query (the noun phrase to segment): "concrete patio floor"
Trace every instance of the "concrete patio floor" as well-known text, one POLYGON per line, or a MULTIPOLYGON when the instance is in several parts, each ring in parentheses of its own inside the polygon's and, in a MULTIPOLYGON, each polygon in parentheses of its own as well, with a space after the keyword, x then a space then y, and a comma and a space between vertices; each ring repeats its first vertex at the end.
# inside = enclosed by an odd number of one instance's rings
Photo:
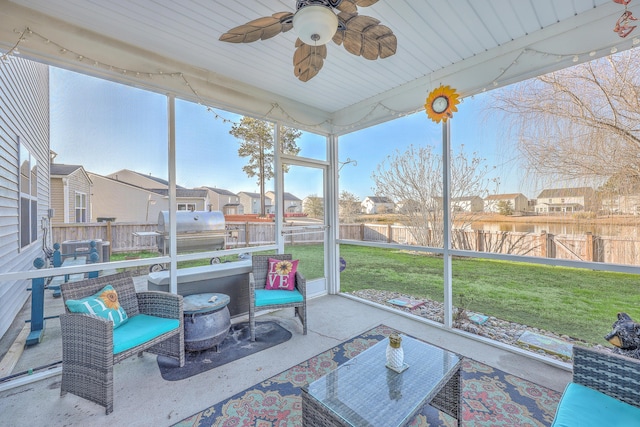
MULTIPOLYGON (((161 377, 155 355, 145 353, 142 357, 129 358, 114 367, 114 412, 107 416, 103 407, 71 394, 60 397, 60 374, 48 378, 0 391, 0 424, 14 426, 125 425, 130 426, 166 426, 175 423, 340 343, 380 324, 384 324, 426 341, 552 389, 562 391, 572 377, 568 365, 540 358, 529 357, 522 351, 500 348, 464 334, 447 331, 417 318, 340 295, 330 295, 311 299, 308 303, 308 335, 302 335, 302 328, 290 309, 264 315, 259 320, 274 319, 293 333, 292 338, 285 343, 181 381, 166 381, 161 377)), ((45 337, 42 343, 25 349, 13 372, 20 372, 61 359, 59 320, 46 320, 45 337)), ((52 315, 62 310, 62 299, 52 299, 48 291, 45 316, 52 315)), ((137 287, 146 286, 146 278, 137 279, 137 287)), ((232 322, 244 321, 246 317, 237 317, 232 322)))

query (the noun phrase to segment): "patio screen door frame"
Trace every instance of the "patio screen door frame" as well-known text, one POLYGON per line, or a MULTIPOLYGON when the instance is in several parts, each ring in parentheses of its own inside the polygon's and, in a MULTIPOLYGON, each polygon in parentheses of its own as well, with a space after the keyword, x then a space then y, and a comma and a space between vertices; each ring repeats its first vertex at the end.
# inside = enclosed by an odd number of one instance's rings
MULTIPOLYGON (((305 157, 288 155, 281 152, 280 144, 275 145, 279 148, 274 151, 275 170, 274 182, 276 197, 281 198, 284 193, 284 175, 283 166, 298 166, 322 170, 323 189, 322 194, 324 204, 323 215, 323 238, 324 278, 309 280, 307 286, 309 295, 314 296, 326 294, 328 290, 328 285, 331 281, 329 272, 334 270, 335 265, 331 261, 330 251, 330 245, 329 238, 330 232, 333 228, 330 221, 331 213, 334 209, 333 196, 329 190, 329 181, 330 161, 319 160, 305 157)), ((284 215, 284 206, 280 203, 275 203, 276 231, 276 241, 278 248, 278 253, 284 253, 285 237, 283 233, 284 215)), ((274 141, 279 141, 279 122, 274 127, 274 141)), ((317 226, 310 227, 309 232, 315 233, 319 231, 317 226)))

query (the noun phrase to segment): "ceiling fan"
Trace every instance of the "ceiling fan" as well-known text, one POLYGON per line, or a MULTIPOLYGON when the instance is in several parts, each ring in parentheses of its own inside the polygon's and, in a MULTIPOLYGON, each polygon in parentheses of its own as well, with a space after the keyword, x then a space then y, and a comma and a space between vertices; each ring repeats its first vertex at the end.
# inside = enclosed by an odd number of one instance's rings
POLYGON ((372 60, 388 57, 396 53, 397 40, 391 29, 381 24, 379 20, 368 16, 358 15, 358 7, 369 7, 379 0, 296 0, 296 12, 279 12, 269 16, 256 19, 232 29, 222 35, 219 40, 234 43, 246 43, 268 39, 282 32, 286 32, 293 28, 299 36, 295 44, 296 50, 293 57, 294 73, 299 80, 306 82, 318 74, 327 55, 326 43, 330 40, 339 45, 343 45, 348 52, 372 60), (333 9, 339 11, 337 16, 333 9))

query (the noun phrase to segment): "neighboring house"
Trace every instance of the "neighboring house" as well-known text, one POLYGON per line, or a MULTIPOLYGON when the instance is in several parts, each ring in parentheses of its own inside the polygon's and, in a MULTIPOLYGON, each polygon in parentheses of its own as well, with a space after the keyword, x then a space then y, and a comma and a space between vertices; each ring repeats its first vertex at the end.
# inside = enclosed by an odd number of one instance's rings
POLYGON ((53 210, 52 224, 81 223, 87 223, 92 222, 92 202, 91 198, 92 192, 92 181, 90 177, 82 166, 50 163, 50 205, 53 210))
MULTIPOLYGON (((208 206, 210 205, 210 201, 208 197, 208 191, 203 189, 196 189, 176 188, 176 195, 177 211, 203 211, 208 210, 208 206)), ((160 189, 148 189, 156 194, 169 198, 168 190, 160 189)))
POLYGON ((484 200, 484 211, 489 212, 498 213, 500 210, 501 202, 509 203, 513 212, 524 212, 529 210, 529 201, 527 197, 520 193, 509 193, 507 194, 488 195, 484 200))
MULTIPOLYGON (((166 180, 126 169, 121 170, 105 176, 118 181, 122 181, 146 189, 169 189, 169 182, 166 180)), ((185 188, 183 187, 177 186, 177 188, 185 188)))
MULTIPOLYGON (((10 60, 4 61, 0 64, 0 114, 0 157, 2 172, 0 182, 0 210, 3 219, 0 223, 0 273, 32 270, 34 259, 42 255, 43 221, 47 219, 50 199, 49 188, 49 66, 12 56, 10 60)), ((27 290, 31 285, 30 279, 0 280, 0 338, 5 334, 31 294, 27 290)))
MULTIPOLYGON (((285 192, 283 197, 284 199, 284 213, 302 213, 302 200, 297 197, 291 193, 285 192)), ((275 193, 274 191, 267 191, 266 195, 272 202, 274 210, 278 204, 278 200, 276 200, 275 193)))
POLYGON ((164 196, 152 191, 127 183, 89 172, 89 176, 93 183, 92 211, 94 216, 94 220, 99 222, 106 221, 156 223, 158 218, 159 212, 168 210, 168 196, 164 196))
POLYGON ((207 190, 210 203, 206 210, 211 211, 221 211, 225 215, 240 215, 244 213, 240 200, 238 195, 228 190, 204 186, 199 188, 207 190))
POLYGON ((367 196, 361 203, 362 211, 367 214, 389 213, 394 211, 395 205, 393 201, 386 197, 371 196, 367 196))
MULTIPOLYGON (((99 189, 94 191, 94 198, 100 206, 99 212, 94 217, 105 219, 114 218, 119 222, 133 221, 138 222, 157 222, 159 212, 168 209, 169 182, 163 179, 142 174, 126 169, 117 172, 104 176, 99 189), (117 211, 107 205, 114 200, 122 200, 117 192, 127 188, 125 197, 132 203, 125 208, 133 212, 126 213, 122 210, 117 211), (140 198, 135 201, 130 200, 134 194, 140 198)), ((208 189, 189 189, 176 185, 176 210, 204 211, 209 210, 210 202, 208 189)))
POLYGON ((590 211, 594 212, 598 211, 596 193, 594 189, 590 187, 580 187, 578 188, 545 189, 538 195, 535 209, 536 213, 546 214, 565 213, 569 213, 583 211, 590 211))
POLYGON ((463 197, 457 197, 451 199, 451 210, 459 212, 484 212, 484 202, 482 198, 478 196, 465 196, 463 197))
MULTIPOLYGON (((260 193, 244 192, 239 192, 238 195, 241 205, 242 205, 244 214, 260 214, 260 193)), ((265 214, 269 214, 273 212, 272 200, 267 196, 265 196, 265 214)))
POLYGON ((626 195, 620 195, 602 196, 601 202, 603 211, 608 214, 612 213, 626 215, 636 215, 640 214, 640 195, 636 194, 630 194, 626 195))

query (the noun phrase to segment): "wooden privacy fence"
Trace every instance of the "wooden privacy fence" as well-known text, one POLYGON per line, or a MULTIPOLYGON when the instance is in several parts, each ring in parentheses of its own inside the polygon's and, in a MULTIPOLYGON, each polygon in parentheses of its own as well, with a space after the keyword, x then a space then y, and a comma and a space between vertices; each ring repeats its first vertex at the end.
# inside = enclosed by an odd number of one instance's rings
MULTIPOLYGON (((595 236, 590 233, 582 235, 556 235, 545 233, 508 232, 476 230, 454 230, 452 236, 453 248, 475 251, 574 260, 633 265, 640 265, 640 241, 630 237, 595 236)), ((111 242, 111 252, 157 251, 155 237, 138 237, 133 233, 143 231, 154 231, 158 228, 156 223, 108 223, 72 224, 61 224, 52 226, 52 241, 61 243, 70 240, 102 240, 111 242)), ((386 224, 340 224, 339 235, 341 239, 414 245, 418 244, 410 227, 386 224)), ((275 224, 266 222, 227 222, 227 247, 231 248, 275 244, 275 224)), ((323 243, 324 231, 313 231, 305 233, 285 233, 285 244, 300 244, 323 243)), ((432 232, 428 230, 427 237, 432 232)))
MULTIPOLYGON (((556 235, 548 233, 531 233, 503 231, 465 230, 455 229, 452 236, 452 244, 455 249, 560 259, 587 261, 631 265, 640 265, 640 242, 632 237, 596 236, 590 233, 582 235, 556 235)), ((378 224, 345 224, 340 226, 340 238, 344 239, 413 245, 417 244, 410 228, 402 225, 378 224)))
MULTIPOLYGON (((156 237, 151 236, 141 237, 134 234, 138 232, 150 232, 157 231, 157 223, 107 223, 71 224, 52 225, 52 242, 61 242, 69 240, 95 240, 99 239, 111 242, 111 252, 120 252, 157 251, 156 237)), ((233 248, 237 247, 273 244, 275 228, 273 223, 227 222, 227 247, 233 248)))

